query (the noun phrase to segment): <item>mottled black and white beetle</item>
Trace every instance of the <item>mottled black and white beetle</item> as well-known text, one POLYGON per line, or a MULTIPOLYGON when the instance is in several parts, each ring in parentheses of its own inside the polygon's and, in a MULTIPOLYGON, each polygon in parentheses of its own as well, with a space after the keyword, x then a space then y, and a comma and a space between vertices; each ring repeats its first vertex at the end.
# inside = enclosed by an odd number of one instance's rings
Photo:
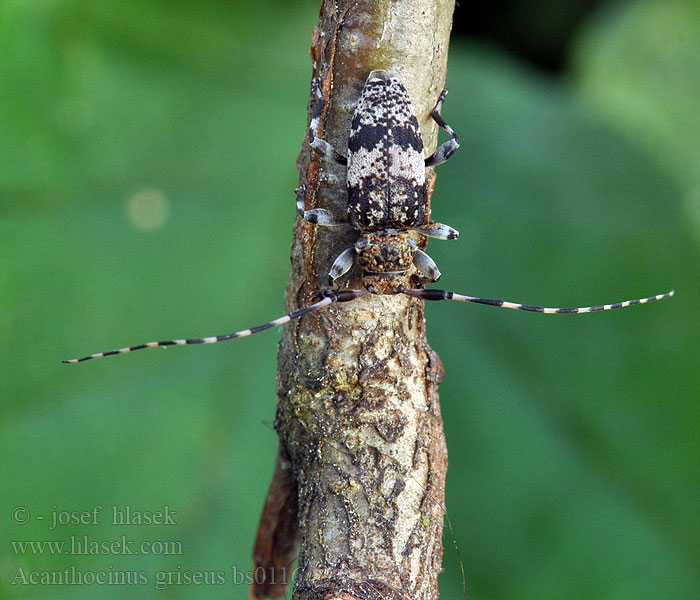
POLYGON ((646 298, 596 306, 567 308, 550 308, 462 295, 442 290, 423 289, 423 284, 438 281, 440 274, 437 264, 411 239, 411 232, 443 240, 457 239, 459 233, 449 226, 428 221, 424 169, 446 162, 459 147, 459 138, 439 113, 448 90, 443 90, 431 114, 432 119, 451 137, 426 159, 416 115, 406 89, 396 77, 390 77, 383 69, 370 72, 352 119, 346 157, 316 135, 326 101, 316 81, 317 107, 309 128, 309 145, 323 158, 347 166, 348 209, 346 218, 339 218, 326 209, 305 210, 304 185, 297 190, 297 209, 305 220, 323 226, 349 226, 357 232, 359 239, 336 258, 329 271, 329 278, 332 288, 318 294, 318 302, 259 326, 229 334, 200 338, 152 342, 64 361, 72 363, 148 348, 163 346, 213 343, 246 336, 290 321, 336 302, 347 302, 368 294, 403 294, 425 300, 454 300, 541 313, 584 313, 607 310, 655 301, 672 296, 674 291, 646 298), (336 290, 337 280, 350 271, 354 264, 361 270, 363 290, 336 290))
POLYGON ((406 89, 397 78, 389 77, 385 71, 373 71, 366 82, 352 120, 346 158, 324 141, 316 136, 320 118, 326 102, 317 84, 317 109, 309 130, 309 145, 328 160, 347 165, 348 210, 346 219, 339 219, 324 209, 304 210, 303 187, 297 199, 298 210, 306 220, 326 226, 348 224, 359 233, 359 241, 339 255, 330 269, 329 278, 332 285, 356 263, 363 273, 363 284, 368 291, 381 294, 398 293, 413 286, 408 278, 424 283, 438 281, 440 274, 437 265, 408 235, 409 230, 440 239, 457 239, 459 233, 449 226, 427 222, 426 168, 444 163, 459 147, 459 138, 439 114, 447 92, 442 92, 430 116, 449 134, 451 139, 439 147, 435 153, 426 158, 416 115, 406 89))

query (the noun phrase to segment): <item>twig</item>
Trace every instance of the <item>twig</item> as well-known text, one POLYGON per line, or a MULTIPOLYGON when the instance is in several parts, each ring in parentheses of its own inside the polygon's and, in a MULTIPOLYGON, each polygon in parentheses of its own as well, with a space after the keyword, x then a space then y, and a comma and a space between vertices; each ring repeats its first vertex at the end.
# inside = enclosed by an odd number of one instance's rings
MULTIPOLYGON (((283 597, 298 541, 301 545, 293 598, 309 600, 399 599, 428 600, 438 599, 437 576, 441 570, 444 487, 447 458, 437 392, 443 364, 426 343, 423 302, 403 295, 385 296, 369 294, 354 301, 322 309, 286 326, 279 350, 277 429, 280 437, 280 454, 262 517, 255 552, 256 573, 264 572, 268 578, 251 586, 251 597, 283 597)), ((454 1, 324 0, 311 49, 315 77, 319 78, 327 104, 318 134, 341 150, 347 146, 350 118, 365 79, 371 70, 381 68, 402 79, 415 106, 428 155, 435 149, 438 132, 428 116, 444 84, 448 44, 454 1)), ((298 219, 295 228, 286 301, 289 311, 310 304, 315 293, 326 286, 328 270, 335 257, 355 240, 353 230, 324 229, 298 219)), ((306 191, 306 208, 325 208, 342 215, 348 205, 344 169, 319 159, 305 141, 297 162, 306 191)), ((348 285, 356 289, 360 284, 354 276, 348 285)), ((435 175, 429 174, 430 189, 435 175)))

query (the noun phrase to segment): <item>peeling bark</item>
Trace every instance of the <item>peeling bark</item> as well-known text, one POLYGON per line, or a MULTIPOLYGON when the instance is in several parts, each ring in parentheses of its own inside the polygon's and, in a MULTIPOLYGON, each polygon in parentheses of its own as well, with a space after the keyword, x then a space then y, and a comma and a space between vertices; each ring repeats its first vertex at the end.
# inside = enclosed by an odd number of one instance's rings
MULTIPOLYGON (((441 361, 426 343, 423 302, 404 296, 369 295, 353 301, 328 307, 287 325, 279 348, 278 403, 275 427, 280 437, 280 454, 260 525, 254 558, 257 571, 264 570, 268 579, 251 587, 251 597, 283 597, 298 542, 300 550, 293 598, 313 600, 395 599, 428 600, 438 599, 437 576, 441 570, 444 485, 447 460, 437 389, 443 373, 441 361)), ((347 146, 350 120, 365 78, 372 69, 383 68, 402 79, 415 106, 428 155, 436 148, 437 128, 429 116, 445 80, 448 43, 454 0, 325 0, 313 35, 311 53, 315 77, 319 77, 328 104, 318 133, 342 152, 347 146)), ((291 256, 292 261, 285 305, 290 311, 309 304, 315 292, 326 287, 327 273, 335 257, 354 242, 355 232, 347 228, 324 228, 296 219, 291 256)), ((305 138, 297 164, 306 187, 306 209, 324 207, 340 215, 346 213, 347 197, 344 168, 321 161, 309 148, 305 138)), ((357 276, 350 278, 349 287, 357 290, 361 285, 357 276)), ((434 173, 427 174, 431 192, 434 173)))

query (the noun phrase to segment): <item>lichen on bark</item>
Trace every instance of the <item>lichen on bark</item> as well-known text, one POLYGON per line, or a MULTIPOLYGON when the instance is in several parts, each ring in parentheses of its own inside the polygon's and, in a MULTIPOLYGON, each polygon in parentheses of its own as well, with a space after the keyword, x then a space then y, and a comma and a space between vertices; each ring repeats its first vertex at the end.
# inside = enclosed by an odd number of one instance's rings
MULTIPOLYGON (((278 401, 275 427, 281 439, 277 466, 264 509, 254 555, 257 572, 266 572, 267 578, 252 585, 251 597, 282 597, 299 547, 294 599, 393 599, 430 600, 438 598, 437 576, 441 570, 445 475, 447 460, 437 389, 443 371, 439 358, 427 345, 422 302, 403 295, 383 296, 371 294, 348 303, 332 305, 285 326, 278 356, 278 401)), ((414 102, 428 155, 436 147, 437 129, 428 116, 444 84, 448 43, 454 0, 424 0, 324 1, 311 48, 313 69, 328 102, 318 133, 342 152, 346 148, 351 116, 368 72, 379 67, 400 78, 414 102)), ((314 293, 326 286, 328 269, 337 255, 354 242, 356 233, 349 228, 324 228, 296 219, 286 300, 289 311, 310 304, 314 293)), ((337 214, 345 213, 347 200, 343 168, 320 160, 304 140, 297 164, 306 188, 306 208, 327 208, 337 214)), ((356 289, 362 285, 354 275, 347 285, 356 289)), ((429 193, 434 183, 434 173, 428 173, 429 193)))

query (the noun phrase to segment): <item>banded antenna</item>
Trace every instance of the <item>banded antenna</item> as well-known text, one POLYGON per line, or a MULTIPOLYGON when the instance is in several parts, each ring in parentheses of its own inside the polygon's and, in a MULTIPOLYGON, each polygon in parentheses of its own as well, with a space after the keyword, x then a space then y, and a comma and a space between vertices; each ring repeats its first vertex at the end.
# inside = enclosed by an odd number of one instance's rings
MULTIPOLYGON (((124 354, 142 349, 159 347, 215 343, 248 336, 270 328, 284 324, 336 302, 348 302, 371 293, 373 290, 346 290, 335 292, 328 290, 320 293, 322 299, 306 307, 287 314, 270 322, 233 333, 201 338, 181 339, 151 342, 95 354, 75 359, 65 360, 61 362, 71 364, 113 355, 124 354)), ((554 308, 528 305, 501 300, 496 300, 462 295, 443 290, 423 289, 402 289, 398 292, 412 297, 430 301, 453 300, 546 314, 578 314, 610 310, 669 298, 675 294, 674 290, 650 297, 594 306, 565 308, 554 308)))

